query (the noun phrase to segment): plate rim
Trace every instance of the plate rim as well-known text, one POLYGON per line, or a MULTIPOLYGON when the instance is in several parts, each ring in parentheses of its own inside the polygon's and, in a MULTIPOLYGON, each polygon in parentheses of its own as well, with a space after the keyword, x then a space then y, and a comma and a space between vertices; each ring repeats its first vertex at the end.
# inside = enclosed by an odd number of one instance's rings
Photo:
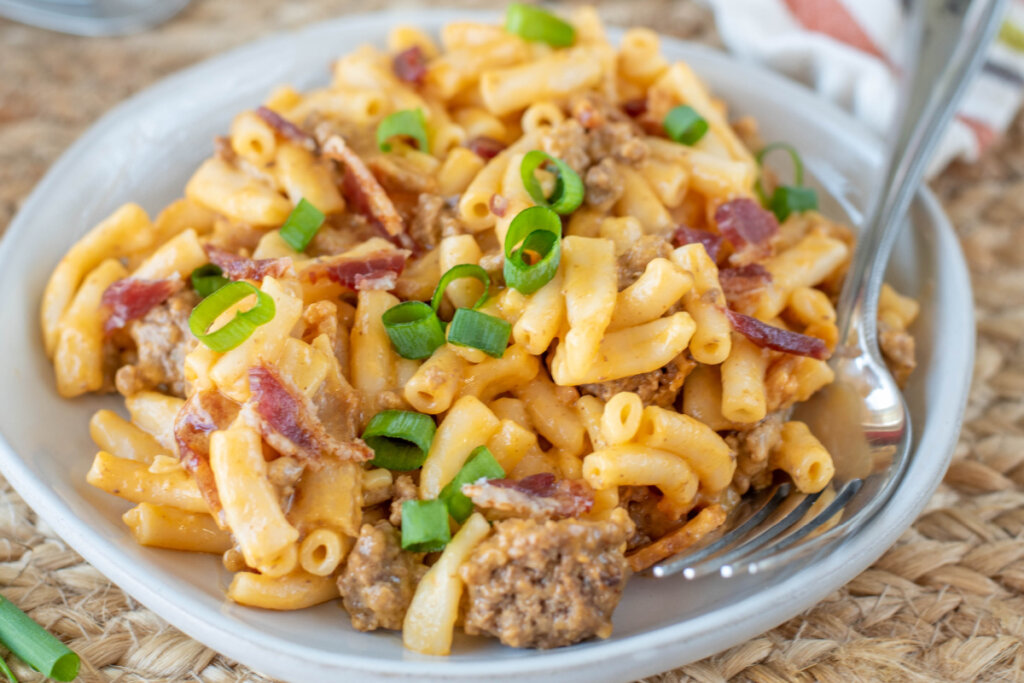
MULTIPOLYGON (((643 667, 656 659, 654 651, 667 649, 684 638, 687 619, 621 639, 503 659, 496 675, 485 661, 469 662, 411 655, 395 660, 341 653, 331 653, 280 640, 270 633, 246 624, 206 623, 118 562, 119 544, 104 538, 74 515, 62 499, 31 471, 0 433, 0 465, 9 482, 55 532, 114 583, 182 631, 239 661, 253 661, 254 653, 263 652, 264 662, 276 657, 282 666, 254 666, 269 673, 295 671, 295 666, 315 667, 325 674, 347 671, 381 677, 450 678, 465 679, 485 675, 497 681, 535 674, 551 674, 621 658, 636 660, 635 675, 663 670, 660 665, 643 667)), ((722 628, 729 628, 729 643, 716 645, 699 656, 708 656, 781 623, 772 605, 789 602, 801 604, 786 619, 852 579, 884 552, 916 518, 941 480, 955 447, 966 404, 973 363, 967 361, 961 369, 953 401, 956 420, 923 430, 911 466, 922 451, 929 450, 929 476, 924 480, 905 476, 892 500, 898 500, 910 481, 927 494, 910 507, 894 508, 891 501, 855 535, 831 548, 851 547, 874 531, 873 549, 833 568, 827 579, 808 589, 801 569, 771 587, 773 602, 766 606, 761 592, 701 616, 704 639, 720 638, 722 628), (879 529, 879 521, 899 510, 896 522, 879 529), (760 602, 758 609, 740 609, 755 600, 760 602)), ((284 47, 309 35, 331 33, 353 23, 376 29, 399 22, 446 21, 454 18, 491 20, 495 12, 439 9, 402 12, 398 10, 341 16, 286 32, 278 32, 242 45, 167 76, 113 107, 90 127, 54 162, 21 206, 0 243, 0 265, 12 256, 14 237, 27 230, 34 207, 57 189, 61 177, 108 131, 191 80, 278 45, 284 47)), ((808 102, 841 125, 843 130, 877 145, 877 139, 864 125, 800 85, 773 72, 709 48, 662 35, 660 39, 688 57, 692 55, 769 80, 785 96, 808 102)), ((944 277, 960 295, 958 308, 973 317, 973 301, 966 263, 951 226, 932 193, 923 187, 917 198, 931 224, 937 250, 948 252, 944 277)), ((960 354, 973 359, 974 328, 961 339, 949 339, 941 356, 960 354)), ((622 29, 610 29, 609 34, 619 35, 622 29)))

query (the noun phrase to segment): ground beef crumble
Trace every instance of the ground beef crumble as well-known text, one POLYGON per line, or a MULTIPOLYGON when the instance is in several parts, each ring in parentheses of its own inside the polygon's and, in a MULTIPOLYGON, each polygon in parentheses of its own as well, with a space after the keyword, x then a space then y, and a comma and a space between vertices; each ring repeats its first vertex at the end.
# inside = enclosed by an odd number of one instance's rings
POLYGON ((668 258, 672 252, 672 247, 669 241, 658 235, 643 235, 626 251, 619 256, 617 264, 618 287, 619 291, 625 289, 632 284, 642 275, 650 261, 656 258, 668 258))
POLYGON ((544 521, 513 519, 498 523, 492 536, 481 544, 458 572, 468 588, 464 627, 466 634, 496 636, 503 644, 514 647, 554 648, 569 645, 593 636, 608 637, 612 631, 611 615, 621 596, 630 571, 623 554, 626 539, 632 534, 633 526, 624 510, 617 510, 608 521, 583 521, 575 519, 544 521))
POLYGON ((118 369, 115 376, 115 386, 122 395, 131 396, 141 391, 156 390, 185 398, 184 359, 197 342, 188 327, 188 319, 199 299, 192 290, 184 290, 172 296, 166 301, 150 310, 143 318, 129 323, 128 332, 136 347, 135 361, 118 369))
POLYGON ((372 525, 364 524, 355 545, 350 553, 344 570, 337 580, 344 605, 355 628, 362 631, 370 631, 380 628, 401 629, 405 614, 415 592, 416 586, 427 569, 420 561, 421 556, 401 550, 398 531, 385 520, 372 525))
POLYGON ((646 373, 605 382, 581 385, 579 389, 581 393, 595 396, 606 402, 614 395, 621 392, 632 392, 638 394, 645 406, 653 405, 669 409, 673 407, 686 378, 697 364, 684 352, 661 368, 646 373))
POLYGON ((765 418, 748 429, 735 432, 725 438, 726 442, 736 454, 737 467, 731 486, 741 495, 747 492, 751 487, 762 488, 770 482, 769 458, 771 451, 780 443, 783 420, 781 411, 768 414, 765 418))

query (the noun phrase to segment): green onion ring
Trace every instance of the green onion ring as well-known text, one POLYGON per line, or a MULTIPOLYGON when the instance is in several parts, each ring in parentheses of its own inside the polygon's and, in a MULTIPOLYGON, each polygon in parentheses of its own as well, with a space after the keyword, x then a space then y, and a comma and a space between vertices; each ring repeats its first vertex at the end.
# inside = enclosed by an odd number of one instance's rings
POLYGON ((376 132, 376 139, 379 150, 387 152, 391 151, 390 139, 397 136, 405 136, 413 138, 417 143, 420 152, 430 153, 426 129, 426 122, 424 114, 421 109, 397 111, 383 119, 378 126, 376 132))
POLYGON ((495 479, 505 477, 505 472, 486 446, 480 446, 472 451, 466 462, 450 483, 443 488, 437 499, 446 503, 450 515, 458 522, 462 523, 472 514, 473 508, 472 501, 462 493, 462 485, 473 483, 482 479, 495 479))
POLYGON ((535 42, 542 42, 557 47, 564 47, 572 45, 575 40, 575 30, 571 24, 536 6, 520 3, 512 3, 507 7, 505 30, 528 41, 535 42))
POLYGON ((323 224, 325 217, 324 213, 303 197, 291 212, 278 232, 284 241, 296 251, 300 252, 304 250, 323 224))
POLYGON ((471 277, 480 281, 483 285, 483 292, 472 308, 477 309, 485 303, 489 296, 490 278, 485 269, 476 264, 468 263, 464 264, 458 264, 449 269, 440 279, 431 298, 431 308, 436 313, 440 306, 445 290, 452 281, 466 277, 471 277))
POLYGON ((670 110, 663 120, 663 126, 669 138, 678 143, 693 146, 708 132, 709 125, 707 121, 691 107, 686 105, 680 105, 670 110))
POLYGON ((224 286, 232 282, 227 278, 223 277, 223 272, 221 268, 214 264, 210 263, 197 268, 190 274, 190 280, 193 288, 201 298, 205 298, 224 286))
POLYGON ((794 185, 783 185, 776 188, 771 196, 767 196, 763 183, 763 173, 759 173, 755 188, 757 194, 763 205, 770 209, 781 223, 793 212, 799 212, 818 208, 817 194, 815 190, 803 187, 804 173, 804 168, 801 157, 793 146, 782 142, 777 142, 767 145, 761 149, 755 157, 759 167, 763 167, 764 158, 773 151, 778 150, 786 151, 789 155, 793 166, 794 185))
POLYGON ((503 273, 507 285, 525 294, 532 294, 554 277, 560 263, 562 226, 559 216, 551 210, 541 205, 524 209, 511 222, 504 241, 505 259, 503 273), (530 264, 525 259, 525 253, 531 251, 538 253, 541 257, 536 263, 530 264), (514 249, 521 241, 522 245, 518 250, 514 249))
POLYGON ((436 431, 436 424, 430 416, 411 411, 387 410, 378 413, 371 419, 361 437, 374 452, 373 465, 391 470, 407 471, 419 468, 425 461, 436 431))
POLYGON ((442 550, 451 538, 448 509, 444 502, 438 499, 430 500, 407 500, 402 505, 402 529, 401 548, 413 552, 430 552, 442 550))
POLYGON ((565 162, 540 150, 532 150, 524 155, 520 168, 520 173, 523 184, 530 196, 537 205, 544 206, 562 215, 569 215, 580 206, 584 197, 584 185, 578 174, 565 162), (556 171, 556 184, 551 196, 546 198, 535 174, 536 170, 546 164, 554 164, 556 171))
POLYGON ((455 313, 448 329, 448 339, 449 343, 478 349, 495 358, 501 358, 506 350, 512 330, 511 325, 503 319, 468 308, 458 308, 455 313))
POLYGON ((382 316, 382 323, 395 349, 403 358, 420 359, 428 357, 445 342, 444 329, 434 310, 424 302, 408 301, 396 305, 386 311, 382 316))
POLYGON ((223 353, 237 347, 249 337, 255 329, 273 319, 276 311, 274 299, 248 282, 236 281, 224 286, 202 300, 193 310, 189 319, 189 327, 194 336, 212 350, 223 353), (248 310, 236 312, 234 318, 222 327, 212 332, 207 331, 217 318, 233 305, 252 295, 257 295, 257 304, 248 310))

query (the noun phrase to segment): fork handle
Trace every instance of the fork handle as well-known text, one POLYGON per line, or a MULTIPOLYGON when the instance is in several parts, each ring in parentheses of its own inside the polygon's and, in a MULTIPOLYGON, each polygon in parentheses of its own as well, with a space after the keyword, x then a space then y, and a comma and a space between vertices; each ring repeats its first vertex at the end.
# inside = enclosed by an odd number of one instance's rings
POLYGON ((858 245, 837 306, 840 337, 847 344, 855 342, 877 358, 877 305, 886 264, 910 203, 919 186, 928 161, 955 110, 971 76, 979 69, 985 58, 985 49, 997 29, 1007 0, 914 0, 911 16, 911 45, 916 47, 907 53, 914 56, 905 77, 904 95, 889 159, 880 188, 881 193, 858 240, 858 245))

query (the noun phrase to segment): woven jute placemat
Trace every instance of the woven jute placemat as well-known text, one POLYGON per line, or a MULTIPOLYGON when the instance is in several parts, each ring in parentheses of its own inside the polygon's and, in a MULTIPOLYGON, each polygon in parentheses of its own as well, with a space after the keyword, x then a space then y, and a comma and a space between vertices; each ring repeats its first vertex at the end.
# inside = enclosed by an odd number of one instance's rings
MULTIPOLYGON (((749 680, 758 682, 887 680, 898 681, 1015 681, 1024 679, 1024 349, 1020 341, 1024 326, 1024 117, 1018 118, 1008 135, 977 164, 951 167, 934 185, 957 229, 972 269, 978 318, 976 370, 964 430, 947 477, 926 510, 899 542, 867 571, 811 609, 766 634, 710 658, 648 680, 661 682, 749 680)), ((349 12, 382 9, 385 3, 346 0, 280 4, 271 0, 200 0, 169 24, 141 36, 81 40, 0 21, 0 231, 5 228, 22 200, 59 153, 107 108, 167 73, 261 35, 349 12)), ((83 660, 82 681, 202 681, 208 683, 266 680, 180 633, 118 589, 59 540, 59 532, 43 523, 0 476, 0 591, 79 652, 83 660)), ((690 1, 615 0, 598 3, 608 22, 651 26, 662 32, 716 44, 710 14, 690 1)), ((12 661, 22 681, 41 681, 41 676, 12 661)), ((448 5, 484 6, 488 3, 444 2, 448 5)), ((402 2, 404 7, 420 7, 424 2, 402 2)))

